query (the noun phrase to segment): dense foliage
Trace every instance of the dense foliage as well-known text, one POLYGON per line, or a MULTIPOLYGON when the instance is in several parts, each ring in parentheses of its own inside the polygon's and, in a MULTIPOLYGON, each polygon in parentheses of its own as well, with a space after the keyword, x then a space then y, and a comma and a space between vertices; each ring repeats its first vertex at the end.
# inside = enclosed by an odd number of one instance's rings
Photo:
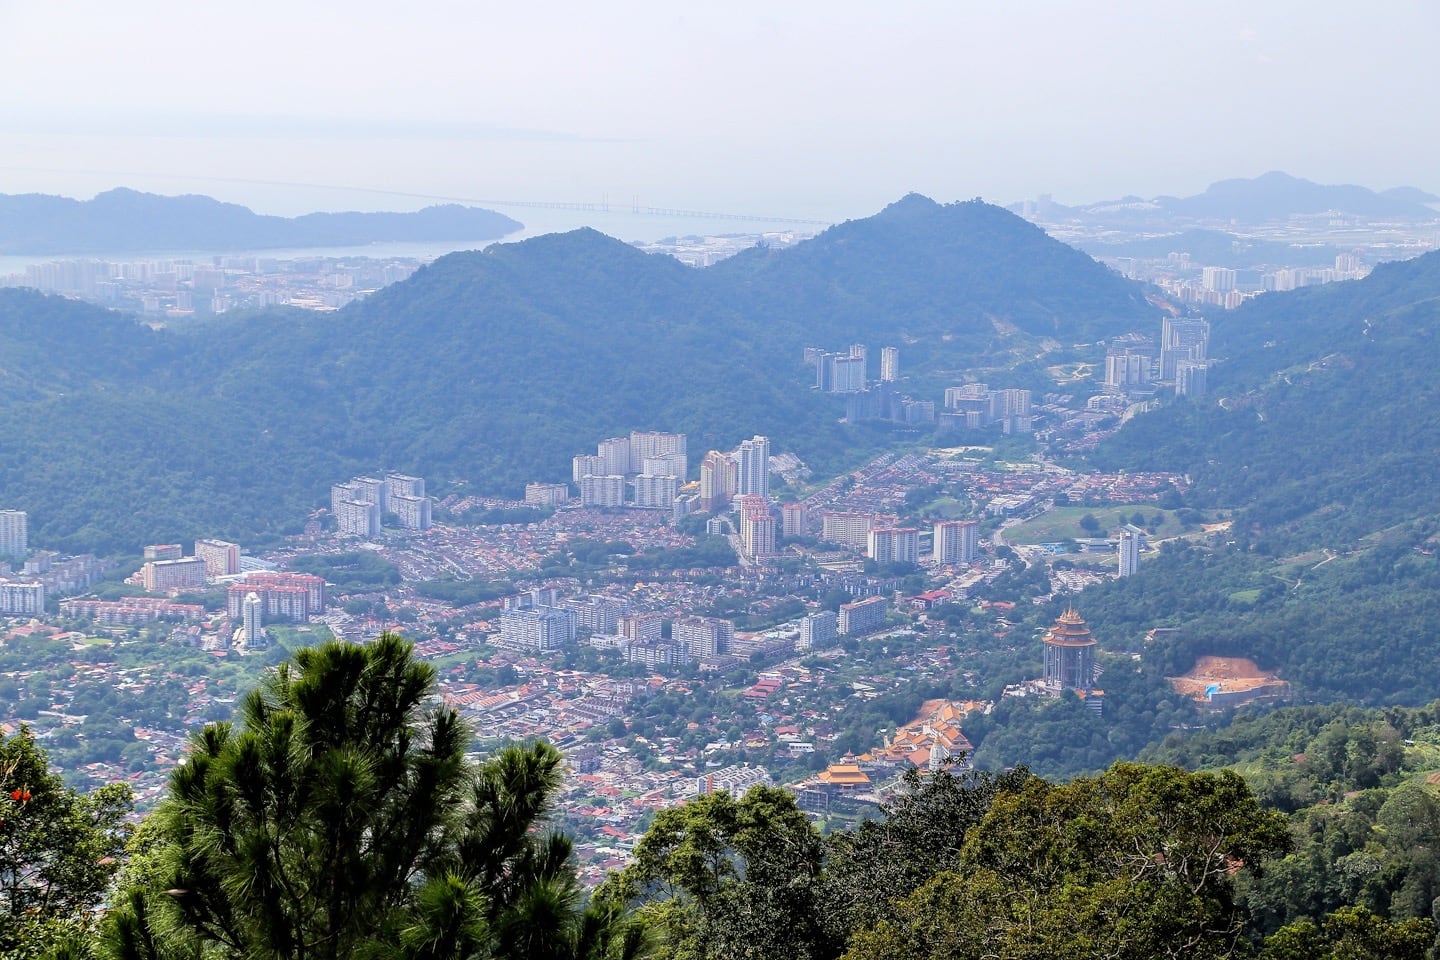
POLYGON ((1000 777, 947 771, 907 776, 907 791, 877 819, 821 837, 785 791, 757 786, 741 798, 715 793, 661 813, 636 849, 634 862, 600 888, 598 899, 631 904, 655 935, 660 955, 673 957, 846 958, 1238 957, 1260 944, 1268 956, 1322 957, 1339 943, 1369 943, 1374 957, 1408 958, 1434 941, 1434 925, 1427 919, 1393 919, 1356 903, 1303 916, 1267 940, 1251 922, 1246 892, 1293 843, 1282 815, 1264 809, 1235 773, 1187 773, 1172 767, 1119 764, 1101 775, 1058 786, 1020 771, 1000 777))
POLYGON ((116 871, 128 831, 125 820, 133 808, 128 788, 117 783, 84 795, 66 787, 59 775, 48 770, 46 754, 35 745, 29 731, 23 728, 17 735, 0 739, 0 958, 38 957, 50 947, 86 930, 116 871))
POLYGON ((542 829, 562 774, 560 753, 544 743, 502 749, 477 768, 464 758, 470 735, 453 710, 431 706, 435 673, 399 637, 387 634, 365 647, 335 642, 299 651, 244 700, 238 724, 210 724, 194 736, 189 757, 174 773, 168 796, 152 818, 151 846, 110 919, 100 952, 116 958, 253 957, 336 960, 368 956, 461 960, 469 957, 623 959, 640 944, 620 916, 582 905, 568 837, 542 829))

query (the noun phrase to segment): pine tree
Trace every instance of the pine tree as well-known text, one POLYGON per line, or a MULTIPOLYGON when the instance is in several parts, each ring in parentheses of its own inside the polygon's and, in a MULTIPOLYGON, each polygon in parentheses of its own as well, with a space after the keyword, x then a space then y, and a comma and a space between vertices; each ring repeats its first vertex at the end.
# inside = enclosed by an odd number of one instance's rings
POLYGON ((236 724, 211 724, 194 736, 189 756, 172 777, 168 796, 154 815, 155 851, 114 912, 104 947, 109 956, 131 960, 208 957, 338 960, 372 957, 450 960, 485 957, 586 959, 633 957, 643 945, 622 914, 584 903, 567 837, 541 829, 561 782, 561 754, 545 743, 505 748, 477 767, 465 760, 470 734, 456 713, 435 701, 433 668, 415 659, 409 642, 387 633, 368 646, 337 642, 299 651, 243 701, 236 724))

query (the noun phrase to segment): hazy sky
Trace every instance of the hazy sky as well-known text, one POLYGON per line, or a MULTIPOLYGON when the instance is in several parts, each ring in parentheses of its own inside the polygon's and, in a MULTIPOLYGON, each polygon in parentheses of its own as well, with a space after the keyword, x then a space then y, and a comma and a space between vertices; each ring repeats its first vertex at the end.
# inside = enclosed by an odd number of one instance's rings
POLYGON ((466 198, 598 202, 834 219, 864 216, 913 189, 946 201, 976 196, 1006 202, 1047 192, 1063 202, 1199 191, 1213 180, 1279 169, 1317 181, 1440 189, 1440 2, 1390 2, 1037 3, 1020 0, 684 2, 506 2, 248 0, 244 3, 0 0, 0 193, 44 192, 86 197, 117 184, 164 193, 203 192, 276 214, 322 209, 410 209, 424 200, 330 187, 466 198))

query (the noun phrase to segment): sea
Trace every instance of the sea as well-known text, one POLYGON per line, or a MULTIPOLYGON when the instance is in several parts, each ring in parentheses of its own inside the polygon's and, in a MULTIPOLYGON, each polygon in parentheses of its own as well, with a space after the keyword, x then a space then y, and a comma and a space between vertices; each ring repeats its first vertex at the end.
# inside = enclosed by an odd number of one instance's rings
POLYGON ((542 235, 589 227, 626 242, 651 243, 669 238, 756 235, 783 230, 819 231, 824 225, 798 225, 781 221, 725 217, 658 215, 624 209, 566 210, 545 208, 501 211, 525 225, 521 230, 497 240, 417 242, 387 242, 358 246, 293 248, 253 250, 184 250, 136 252, 15 255, 0 255, 0 278, 24 272, 27 266, 62 260, 85 260, 127 261, 165 259, 207 260, 215 256, 258 256, 280 260, 318 257, 340 259, 354 258, 432 260, 454 251, 480 249, 495 243, 518 242, 542 235))

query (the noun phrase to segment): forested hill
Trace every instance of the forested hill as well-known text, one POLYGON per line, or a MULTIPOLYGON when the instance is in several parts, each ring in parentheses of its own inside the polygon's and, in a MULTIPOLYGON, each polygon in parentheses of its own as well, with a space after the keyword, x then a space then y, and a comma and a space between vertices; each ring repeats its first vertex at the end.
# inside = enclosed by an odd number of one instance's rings
POLYGON ((1321 547, 1348 549, 1358 538, 1408 520, 1440 513, 1440 489, 1428 481, 1440 467, 1440 424, 1430 413, 1440 401, 1440 385, 1432 370, 1440 337, 1440 253, 1380 266, 1368 279, 1261 297, 1236 311, 1214 315, 1212 394, 1200 403, 1180 403, 1137 418, 1097 454, 1102 463, 1190 472, 1202 504, 1243 507, 1237 532, 1282 550, 1321 547))
POLYGON ((1000 338, 995 331, 1012 326, 1025 336, 1087 342, 1134 328, 1134 318, 1147 314, 1141 288, 1097 267, 1088 255, 1053 240, 1042 230, 997 207, 976 201, 944 205, 912 193, 870 219, 839 224, 812 242, 776 254, 757 248, 720 263, 705 274, 707 279, 741 293, 751 314, 772 313, 776 321, 796 321, 806 337, 822 329, 832 338, 883 338, 898 343, 923 342, 923 349, 944 350, 945 338, 962 337, 967 349, 981 349, 1000 338))
MULTIPOLYGON (((822 471, 839 467, 878 441, 874 433, 841 426, 838 400, 815 394, 802 347, 843 348, 851 342, 901 346, 907 370, 971 368, 984 359, 1034 355, 1041 339, 1082 340, 1152 326, 1157 318, 1137 287, 1009 213, 977 202, 943 205, 912 195, 870 219, 847 223, 786 251, 758 249, 716 269, 694 270, 585 229, 451 256, 337 314, 271 311, 152 334, 134 323, 108 328, 116 342, 74 337, 66 350, 18 322, 11 348, 30 358, 28 379, 70 387, 12 393, 0 398, 0 419, 10 449, 0 465, 0 498, 30 512, 37 545, 129 550, 141 542, 213 533, 241 537, 300 521, 349 470, 399 469, 489 493, 518 495, 525 480, 567 478, 570 456, 629 429, 684 430, 695 448, 727 447, 754 433, 766 433, 822 471)), ((16 314, 73 310, 98 323, 94 309, 0 290, 16 314)))
POLYGON ((40 194, 0 195, 0 253, 35 254, 130 253, 152 251, 206 250, 210 251, 356 245, 402 241, 481 241, 497 239, 522 228, 522 224, 493 211, 453 204, 430 207, 414 213, 314 213, 294 218, 260 215, 244 207, 197 195, 161 196, 120 188, 102 193, 87 201, 40 194))

